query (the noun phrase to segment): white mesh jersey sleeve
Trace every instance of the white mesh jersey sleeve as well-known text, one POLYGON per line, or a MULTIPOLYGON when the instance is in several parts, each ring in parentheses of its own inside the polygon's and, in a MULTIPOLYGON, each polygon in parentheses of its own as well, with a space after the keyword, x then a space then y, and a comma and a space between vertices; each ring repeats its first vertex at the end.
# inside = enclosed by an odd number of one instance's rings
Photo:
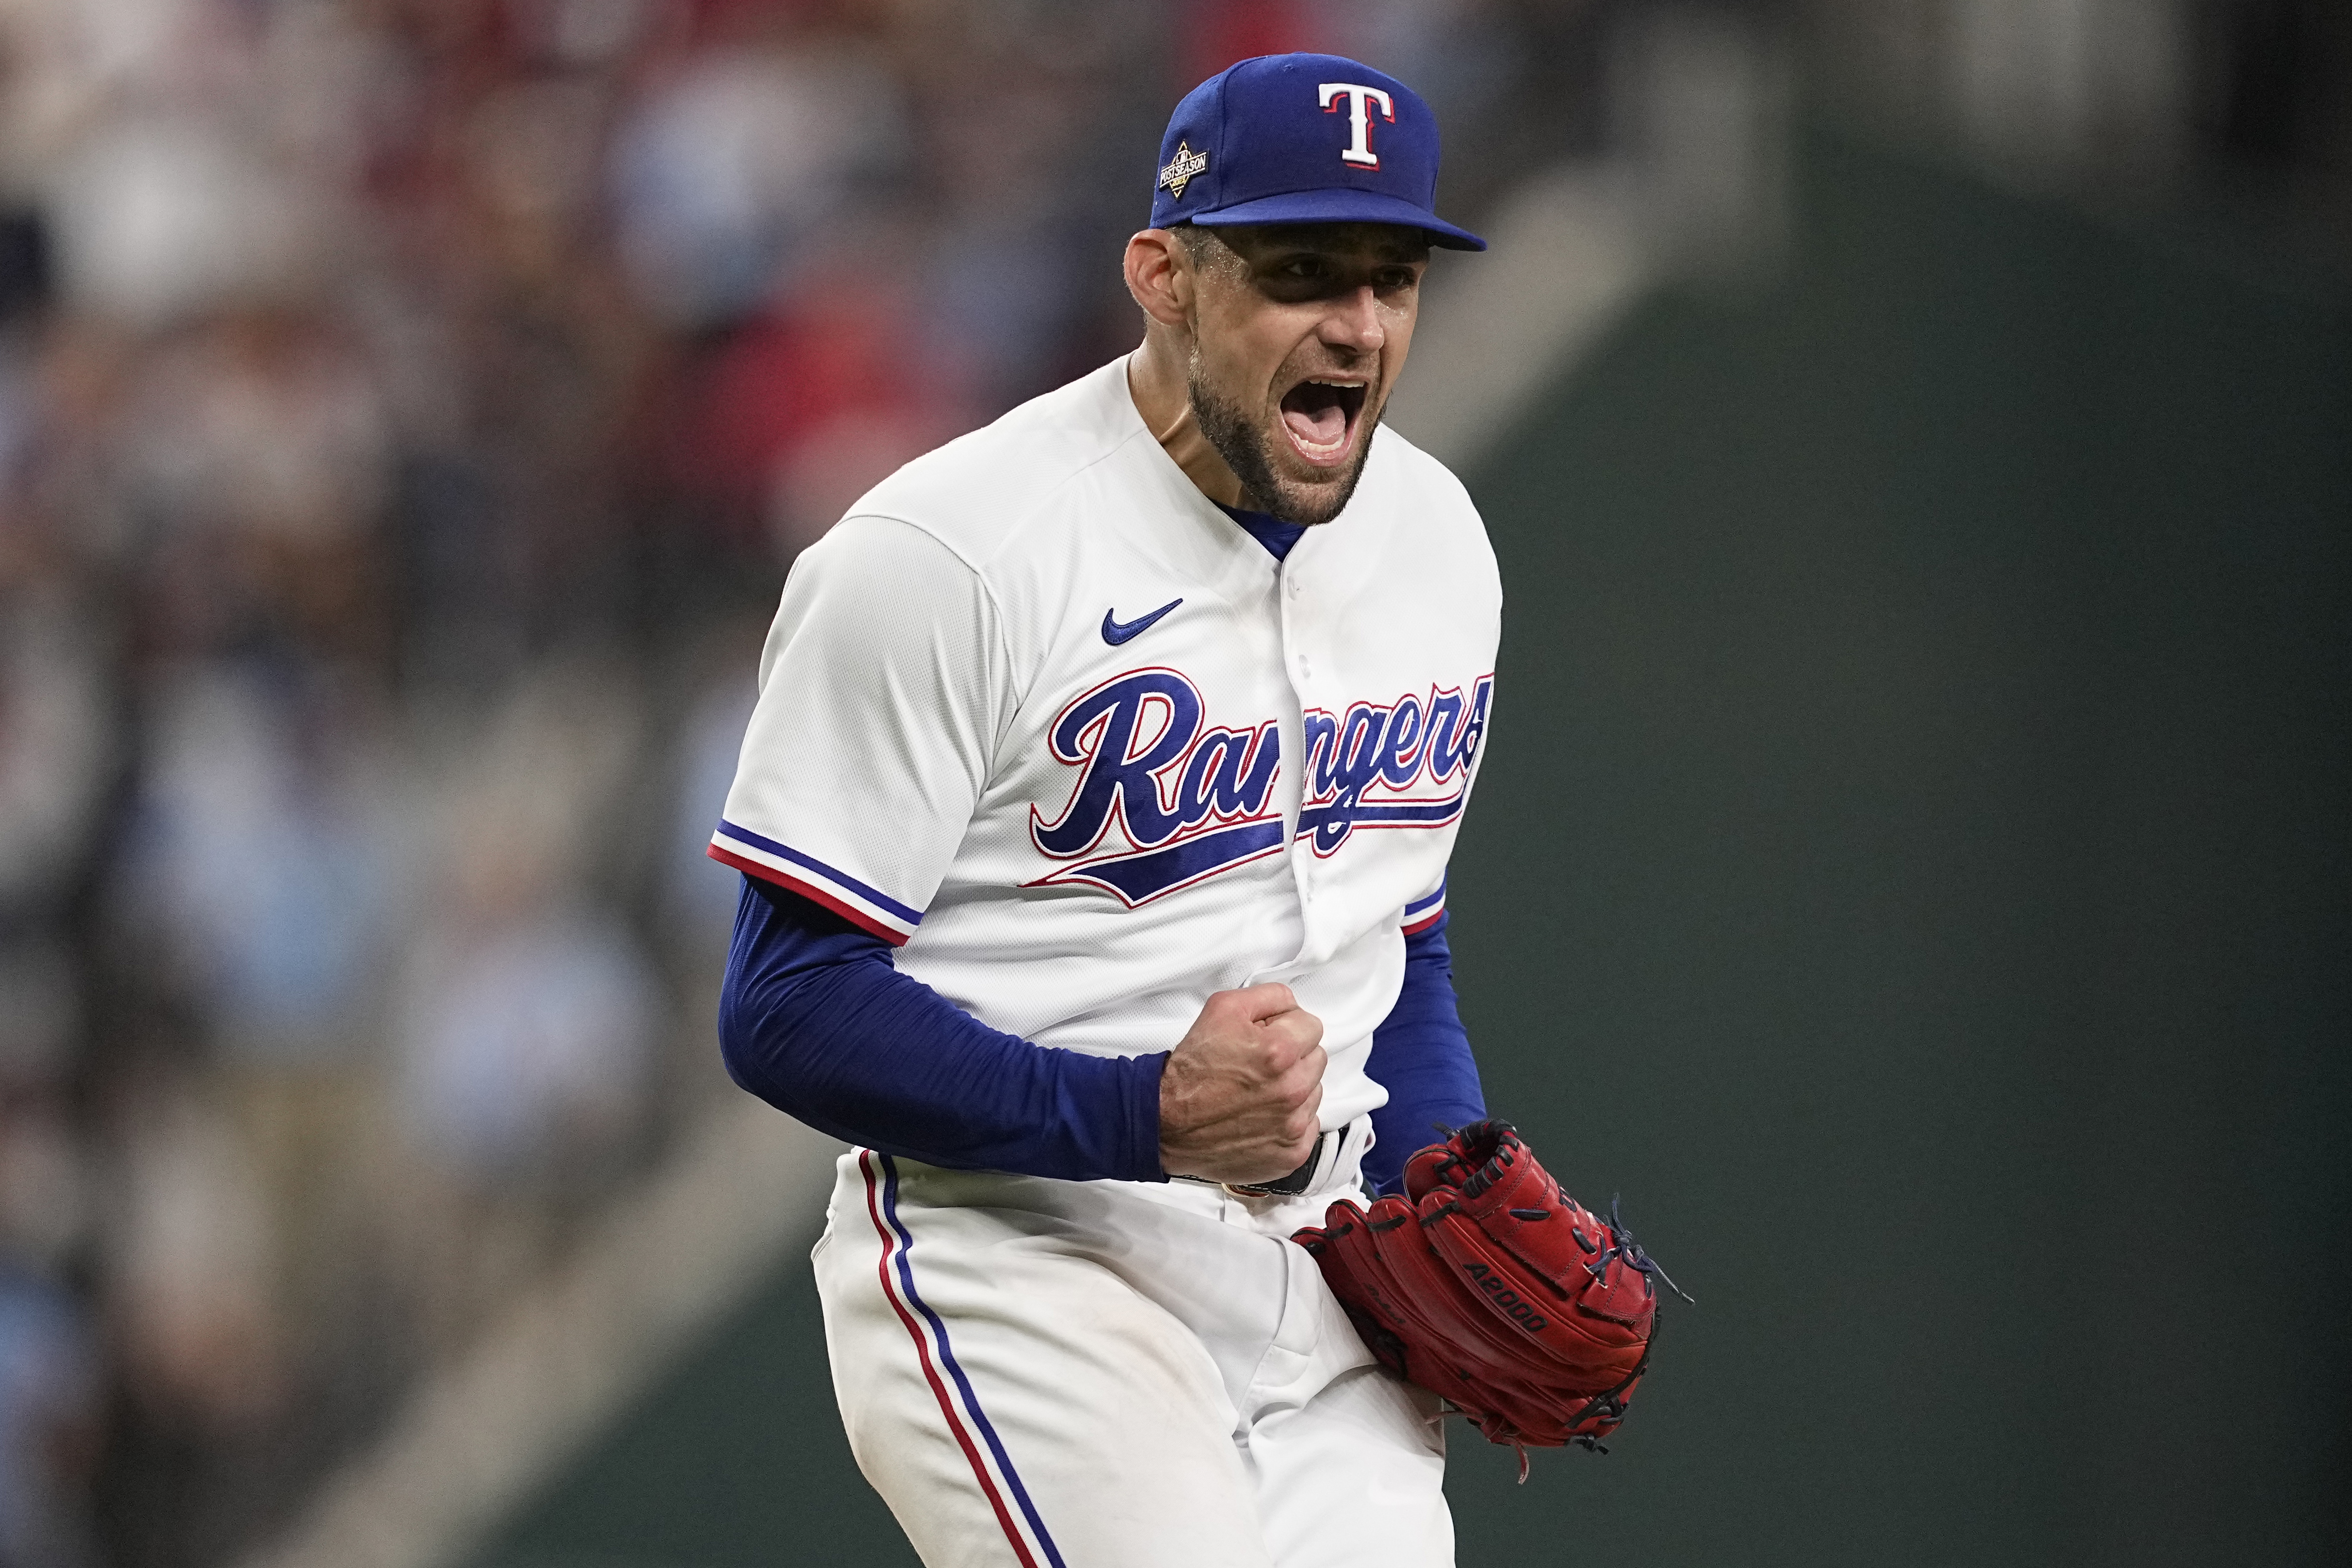
POLYGON ((761 658, 760 692, 724 813, 708 852, 712 858, 813 899, 897 946, 913 934, 961 841, 1016 701, 999 614, 982 578, 942 542, 912 524, 880 517, 851 516, 800 557, 791 571, 761 658))

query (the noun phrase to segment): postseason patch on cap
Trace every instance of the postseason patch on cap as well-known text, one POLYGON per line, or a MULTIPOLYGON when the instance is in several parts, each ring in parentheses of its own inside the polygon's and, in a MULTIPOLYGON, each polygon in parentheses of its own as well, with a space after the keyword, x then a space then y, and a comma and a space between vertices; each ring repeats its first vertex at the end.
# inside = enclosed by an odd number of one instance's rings
POLYGON ((1193 152, 1187 143, 1180 140, 1175 154, 1160 171, 1157 188, 1168 190, 1181 200, 1186 185, 1192 178, 1205 172, 1209 163, 1207 152, 1193 152))
POLYGON ((1434 246, 1484 250, 1484 240, 1438 217, 1433 209, 1440 152, 1437 126, 1427 104, 1405 84, 1358 61, 1328 55, 1290 54, 1244 59, 1199 85, 1177 106, 1162 136, 1152 209, 1152 226, 1364 222, 1418 227, 1434 246))

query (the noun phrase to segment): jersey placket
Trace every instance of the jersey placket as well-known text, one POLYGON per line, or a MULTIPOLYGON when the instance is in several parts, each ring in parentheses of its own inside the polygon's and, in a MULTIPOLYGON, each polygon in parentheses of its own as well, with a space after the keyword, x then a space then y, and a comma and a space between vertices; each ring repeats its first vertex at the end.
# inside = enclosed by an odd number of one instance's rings
POLYGON ((1284 715, 1284 755, 1294 759, 1285 794, 1285 854, 1298 901, 1302 946, 1291 962, 1295 967, 1317 948, 1319 931, 1316 903, 1316 865, 1312 851, 1302 853, 1299 823, 1310 785, 1305 737, 1305 713, 1316 705, 1316 695, 1330 680, 1331 671, 1318 669, 1313 638, 1307 630, 1313 619, 1306 603, 1307 573, 1300 565, 1305 539, 1277 568, 1283 666, 1292 700, 1284 715))

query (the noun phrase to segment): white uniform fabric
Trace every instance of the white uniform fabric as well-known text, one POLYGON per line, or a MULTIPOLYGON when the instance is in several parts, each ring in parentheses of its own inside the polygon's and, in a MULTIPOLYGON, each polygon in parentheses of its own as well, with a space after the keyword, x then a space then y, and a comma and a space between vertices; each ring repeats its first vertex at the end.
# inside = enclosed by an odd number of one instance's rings
POLYGON ((1444 1440, 1438 1400, 1385 1373, 1366 1349, 1306 1251, 1277 1238, 1318 1218, 1327 1198, 1252 1201, 1191 1187, 1186 1208, 1148 1201, 1134 1186, 948 1171, 860 1150, 842 1158, 830 1222, 814 1255, 839 1404, 853 1452, 929 1568, 1440 1568, 1454 1562, 1452 1525, 1442 1490, 1444 1440))
MULTIPOLYGON (((909 465, 866 497, 790 573, 714 858, 807 895, 901 946, 897 966, 993 1027, 1043 1045, 1114 1056, 1171 1050, 1213 991, 1280 979, 1325 1026, 1324 1128, 1347 1126, 1386 1101, 1364 1062, 1402 981, 1403 933, 1442 915, 1444 869, 1482 751, 1499 628, 1499 579, 1477 514, 1454 476, 1391 430, 1379 433, 1351 505, 1278 561, 1186 479, 1138 415, 1121 360, 909 465)), ((1313 1195, 1297 1200, 1245 1199, 1190 1183, 1074 1182, 938 1169, 858 1150, 845 1159, 817 1268, 838 1395, 857 1458, 929 1564, 1259 1564, 1429 1568, 1453 1560, 1433 1403, 1376 1367, 1307 1255, 1284 1238, 1355 1181, 1365 1129, 1313 1195)))

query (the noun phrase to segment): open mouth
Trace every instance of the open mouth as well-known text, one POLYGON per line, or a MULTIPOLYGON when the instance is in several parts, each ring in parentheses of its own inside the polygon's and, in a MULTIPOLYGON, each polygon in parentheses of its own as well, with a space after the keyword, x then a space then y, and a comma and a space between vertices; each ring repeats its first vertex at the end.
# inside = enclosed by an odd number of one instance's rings
POLYGON ((1280 401, 1281 420, 1296 449, 1310 462, 1321 465, 1337 461, 1348 452, 1369 389, 1361 382, 1311 379, 1294 386, 1280 401))

